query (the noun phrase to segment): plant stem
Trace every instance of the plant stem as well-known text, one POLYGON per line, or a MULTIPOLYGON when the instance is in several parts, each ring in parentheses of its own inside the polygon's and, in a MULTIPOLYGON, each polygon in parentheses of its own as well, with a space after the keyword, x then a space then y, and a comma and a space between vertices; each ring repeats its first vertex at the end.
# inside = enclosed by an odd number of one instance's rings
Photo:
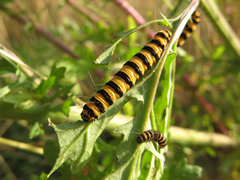
POLYGON ((43 148, 38 147, 28 144, 12 140, 7 139, 2 137, 0 137, 0 143, 3 144, 16 148, 30 152, 35 153, 41 155, 43 155, 43 148))
POLYGON ((221 36, 227 44, 227 47, 230 47, 231 51, 238 57, 240 57, 240 41, 238 37, 231 27, 228 23, 224 16, 221 12, 216 4, 213 0, 201 0, 201 7, 205 8, 204 9, 211 21, 214 26, 215 27, 216 27, 219 32, 221 36))

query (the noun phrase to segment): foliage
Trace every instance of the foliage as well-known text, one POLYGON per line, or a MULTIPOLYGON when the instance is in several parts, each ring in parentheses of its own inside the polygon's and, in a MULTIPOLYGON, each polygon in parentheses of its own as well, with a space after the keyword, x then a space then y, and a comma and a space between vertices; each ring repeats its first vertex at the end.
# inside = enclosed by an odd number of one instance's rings
MULTIPOLYGON (((54 4, 51 13, 47 7, 51 2, 47 0, 43 1, 43 9, 39 9, 37 14, 29 7, 33 6, 39 8, 37 4, 29 1, 22 1, 21 6, 14 1, 4 1, 0 6, 0 13, 15 20, 16 29, 22 29, 17 41, 17 33, 7 26, 8 31, 16 36, 8 38, 9 48, 1 46, 0 73, 0 109, 1 124, 0 133, 4 138, 44 147, 44 154, 33 154, 30 147, 21 150, 3 149, 7 146, 0 145, 1 156, 10 168, 5 168, 0 175, 1 179, 40 179, 101 179, 198 179, 202 177, 206 179, 212 179, 212 174, 219 174, 215 179, 239 178, 238 148, 232 149, 228 147, 221 149, 210 147, 174 144, 168 135, 169 127, 173 125, 201 130, 207 132, 217 132, 226 133, 236 139, 240 140, 238 133, 240 117, 238 111, 239 85, 240 77, 238 68, 239 58, 236 52, 237 48, 214 43, 221 40, 230 41, 223 35, 208 38, 204 24, 204 19, 200 26, 201 36, 196 33, 193 40, 189 39, 184 49, 176 49, 175 45, 168 53, 168 57, 159 64, 141 80, 129 91, 93 123, 86 123, 80 120, 81 107, 93 93, 93 83, 90 79, 89 74, 96 84, 95 90, 111 78, 113 74, 149 40, 146 32, 157 24, 173 27, 173 33, 183 14, 173 19, 167 19, 179 15, 187 5, 179 1, 174 4, 166 3, 167 8, 161 9, 162 18, 159 12, 159 20, 152 16, 145 24, 137 26, 134 18, 116 15, 109 10, 123 11, 121 6, 117 6, 108 1, 96 2, 97 6, 91 2, 81 2, 77 5, 67 0, 54 4), (168 140, 168 147, 160 150, 152 141, 140 145, 136 143, 136 137, 146 129, 157 129, 166 135, 168 140), (111 126, 119 112, 134 117, 126 123, 124 118, 117 119, 117 125, 111 126), (14 55, 9 49, 13 49, 18 56, 14 55), (48 21, 43 20, 47 16, 48 21)), ((143 16, 148 13, 139 9, 143 16)), ((214 24, 214 28, 219 28, 218 23, 214 24)), ((16 148, 22 147, 7 144, 16 148)), ((206 19, 212 15, 207 14, 206 19)), ((200 8, 205 8, 203 3, 200 8)))

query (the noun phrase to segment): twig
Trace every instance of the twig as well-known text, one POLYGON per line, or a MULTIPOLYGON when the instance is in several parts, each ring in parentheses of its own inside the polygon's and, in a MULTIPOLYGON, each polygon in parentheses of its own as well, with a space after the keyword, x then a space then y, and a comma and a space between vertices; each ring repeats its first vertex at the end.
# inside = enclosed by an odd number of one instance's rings
POLYGON ((98 17, 100 16, 98 16, 90 10, 83 6, 79 3, 74 0, 67 0, 67 4, 68 3, 73 7, 77 9, 79 11, 83 13, 88 16, 88 18, 92 20, 94 22, 99 22, 101 21, 103 26, 105 26, 106 28, 107 24, 107 23, 101 19, 98 17))
MULTIPOLYGON (((116 3, 122 7, 122 9, 126 11, 128 14, 132 16, 138 25, 142 25, 142 24, 146 23, 146 20, 139 14, 137 10, 133 7, 125 0, 115 0, 115 4, 116 3)), ((151 38, 155 35, 155 31, 152 31, 154 30, 148 28, 147 31, 148 36, 151 38)))
POLYGON ((0 138, 0 143, 3 144, 16 148, 27 151, 41 155, 43 155, 43 148, 37 147, 29 144, 23 143, 17 141, 11 140, 1 137, 0 138))
MULTIPOLYGON (((40 23, 34 22, 32 20, 33 26, 37 32, 48 40, 52 43, 57 47, 63 51, 68 54, 73 58, 75 59, 79 59, 80 58, 79 56, 74 54, 70 48, 66 45, 59 39, 58 39, 50 32, 43 27, 42 26, 40 23)), ((26 24, 30 22, 30 19, 22 15, 12 15, 12 17, 13 17, 20 22, 26 24)))
POLYGON ((0 43, 0 56, 4 57, 5 59, 9 61, 9 63, 15 66, 20 66, 23 72, 29 77, 33 79, 36 84, 40 84, 41 80, 37 77, 43 78, 41 79, 46 79, 46 77, 32 68, 26 64, 16 55, 11 51, 2 45, 0 43))
MULTIPOLYGON (((229 135, 225 135, 218 133, 212 133, 200 131, 184 128, 174 126, 170 126, 169 131, 169 142, 172 142, 181 144, 196 145, 203 146, 222 147, 226 148, 231 147, 235 148, 238 144, 238 142, 234 139, 228 136, 229 135)), ((111 131, 115 128, 132 120, 133 117, 128 116, 124 115, 118 114, 111 120, 105 129, 111 131)))
POLYGON ((236 147, 238 144, 236 140, 228 136, 222 134, 216 133, 214 133, 202 132, 190 129, 183 128, 177 127, 172 127, 174 126, 170 127, 169 136, 170 141, 182 144, 201 145, 207 146, 218 147, 236 147))

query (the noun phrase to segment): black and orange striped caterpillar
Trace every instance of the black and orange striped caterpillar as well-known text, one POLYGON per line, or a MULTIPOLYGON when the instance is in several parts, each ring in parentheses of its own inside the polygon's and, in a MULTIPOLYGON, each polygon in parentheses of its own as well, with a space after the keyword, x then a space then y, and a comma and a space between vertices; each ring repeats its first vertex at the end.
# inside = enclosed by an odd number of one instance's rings
POLYGON ((162 148, 166 146, 167 145, 167 141, 165 137, 164 138, 163 134, 155 130, 147 130, 149 131, 145 131, 136 138, 136 140, 139 144, 150 140, 153 140, 158 142, 160 148, 162 148))
MULTIPOLYGON (((158 32, 148 44, 143 47, 141 51, 133 56, 130 60, 126 62, 123 66, 114 76, 110 81, 106 83, 104 87, 97 91, 97 94, 92 97, 87 104, 83 105, 83 110, 81 114, 82 119, 86 122, 91 122, 98 118, 99 115, 105 112, 107 108, 111 105, 118 99, 124 95, 132 86, 134 86, 135 82, 144 75, 144 73, 150 69, 154 63, 160 59, 161 55, 168 43, 172 35, 172 33, 168 30, 163 30, 158 32)), ((181 46, 186 38, 184 38, 189 36, 188 32, 192 32, 188 29, 196 29, 195 24, 199 23, 199 13, 195 11, 192 16, 193 23, 188 23, 182 34, 187 34, 181 36, 179 40, 181 46)))
POLYGON ((186 40, 196 28, 200 21, 200 13, 198 11, 194 11, 194 12, 191 17, 191 20, 193 21, 188 21, 182 33, 179 38, 178 43, 178 47, 183 45, 186 40))

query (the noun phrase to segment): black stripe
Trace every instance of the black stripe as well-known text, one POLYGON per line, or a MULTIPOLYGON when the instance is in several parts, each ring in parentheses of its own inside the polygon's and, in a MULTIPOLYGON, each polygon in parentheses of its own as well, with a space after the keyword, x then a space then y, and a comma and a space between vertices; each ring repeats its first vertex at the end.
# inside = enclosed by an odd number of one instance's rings
POLYGON ((158 40, 154 39, 153 38, 150 42, 150 43, 154 43, 155 44, 163 50, 165 49, 165 45, 161 44, 158 40))
MULTIPOLYGON (((169 38, 162 32, 158 32, 156 35, 158 35, 167 40, 167 42, 169 42, 169 38)), ((168 31, 164 31, 168 33, 168 35, 169 35, 168 31)))
POLYGON ((181 36, 185 41, 187 38, 186 34, 184 33, 182 33, 181 36))
POLYGON ((192 18, 193 23, 198 24, 199 23, 196 19, 198 18, 194 19, 196 18, 192 18))
POLYGON ((160 58, 159 57, 153 48, 149 46, 145 46, 141 49, 144 50, 142 49, 146 50, 151 53, 151 55, 155 57, 155 58, 157 62, 160 58))
POLYGON ((170 35, 169 31, 165 30, 165 31, 168 35, 168 40, 171 36, 171 33, 170 35))
POLYGON ((99 110, 102 114, 103 112, 104 114, 105 110, 102 103, 93 96, 90 100, 90 101, 94 102, 96 106, 99 110))
POLYGON ((194 14, 192 15, 192 19, 193 17, 197 19, 200 19, 200 15, 194 14))
POLYGON ((162 143, 166 142, 166 138, 164 137, 159 140, 157 141, 162 143))
POLYGON ((139 52, 140 53, 135 54, 134 56, 135 56, 141 59, 143 62, 147 67, 149 70, 151 67, 151 65, 150 65, 148 60, 143 54, 139 52))
POLYGON ((136 140, 137 140, 138 143, 142 143, 143 142, 141 138, 141 134, 140 136, 138 136, 136 140))
POLYGON ((113 88, 117 94, 121 97, 123 96, 123 93, 120 88, 115 82, 111 81, 110 81, 107 83, 105 84, 113 88))
POLYGON ((145 133, 147 137, 147 140, 150 140, 151 138, 151 133, 148 131, 145 133))
POLYGON ((133 87, 133 84, 129 76, 125 73, 121 71, 119 71, 114 75, 121 77, 123 79, 124 79, 125 82, 131 87, 133 87))
POLYGON ((148 135, 145 135, 148 133, 145 133, 141 135, 141 136, 143 140, 143 142, 146 142, 148 139, 148 135))
POLYGON ((193 31, 193 29, 186 24, 185 29, 189 31, 191 34, 193 31))
POLYGON ((151 135, 150 139, 152 139, 156 136, 154 136, 155 131, 151 130, 149 131, 151 135))
POLYGON ((137 65, 138 64, 136 64, 133 62, 131 61, 126 62, 124 65, 127 65, 133 68, 135 72, 140 76, 138 77, 142 77, 142 72, 141 71, 137 65))
POLYGON ((107 92, 103 89, 99 89, 101 90, 97 91, 97 93, 100 93, 105 99, 109 104, 110 105, 114 104, 113 103, 112 99, 111 98, 107 92))
MULTIPOLYGON (((87 105, 86 103, 83 107, 84 110, 86 110, 88 114, 92 117, 96 118, 99 116, 96 116, 92 109, 87 106, 87 105)), ((84 115, 86 115, 85 113, 84 115)), ((88 116, 87 118, 89 118, 88 116)), ((83 112, 82 113, 83 115, 83 112)))
POLYGON ((154 131, 154 139, 158 139, 160 135, 161 134, 157 131, 154 131))
POLYGON ((91 122, 90 118, 85 114, 82 112, 81 115, 82 119, 86 122, 91 122))
POLYGON ((160 144, 166 143, 166 139, 165 137, 164 141, 158 141, 159 145, 160 144))
POLYGON ((164 138, 164 136, 159 133, 161 135, 157 138, 155 139, 158 141, 162 141, 164 138))

